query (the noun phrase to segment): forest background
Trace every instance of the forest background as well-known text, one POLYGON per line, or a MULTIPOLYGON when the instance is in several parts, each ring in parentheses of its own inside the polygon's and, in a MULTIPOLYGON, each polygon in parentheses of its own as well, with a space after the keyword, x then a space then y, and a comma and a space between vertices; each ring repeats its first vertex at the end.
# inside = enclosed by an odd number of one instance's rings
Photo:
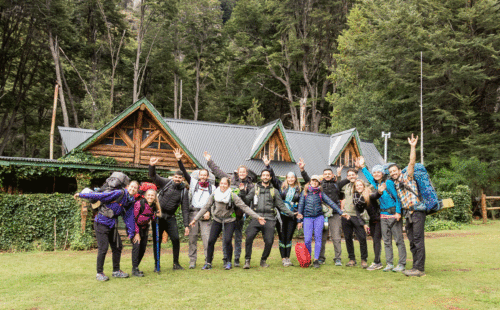
MULTIPOLYGON (((420 55, 423 54, 423 108, 425 163, 440 190, 451 190, 458 184, 468 185, 476 195, 481 189, 496 194, 500 188, 500 2, 492 0, 467 1, 449 0, 338 0, 70 0, 0 0, 0 156, 49 158, 49 135, 55 84, 59 84, 57 126, 98 129, 139 98, 147 97, 165 117, 255 125, 281 118, 288 129, 332 133, 356 127, 363 139, 371 140, 383 151, 382 131, 390 132, 388 160, 406 165, 409 149, 406 139, 412 132, 420 135, 420 55)), ((61 156, 61 148, 56 148, 56 158, 61 156)))

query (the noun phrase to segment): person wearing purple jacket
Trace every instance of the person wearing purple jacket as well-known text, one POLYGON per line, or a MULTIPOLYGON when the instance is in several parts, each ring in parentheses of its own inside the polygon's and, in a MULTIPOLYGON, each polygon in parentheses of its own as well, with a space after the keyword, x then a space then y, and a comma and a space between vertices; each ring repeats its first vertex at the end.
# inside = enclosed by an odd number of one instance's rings
MULTIPOLYGON (((99 212, 95 218, 94 225, 98 246, 98 251, 96 267, 97 271, 96 279, 99 281, 106 281, 110 279, 103 273, 103 268, 106 254, 109 246, 111 246, 112 252, 113 269, 112 276, 118 278, 128 278, 128 274, 120 270, 120 263, 122 248, 123 248, 120 236, 118 234, 118 217, 122 216, 127 229, 127 235, 131 240, 135 235, 135 228, 133 212, 126 212, 133 204, 135 200, 124 187, 127 184, 121 184, 110 188, 106 191, 102 192, 87 192, 83 191, 74 195, 75 198, 80 198, 100 201, 102 205, 99 210, 99 212)), ((137 192, 137 182, 132 182, 130 186, 135 186, 137 192)), ((106 182, 111 179, 111 176, 106 182)))

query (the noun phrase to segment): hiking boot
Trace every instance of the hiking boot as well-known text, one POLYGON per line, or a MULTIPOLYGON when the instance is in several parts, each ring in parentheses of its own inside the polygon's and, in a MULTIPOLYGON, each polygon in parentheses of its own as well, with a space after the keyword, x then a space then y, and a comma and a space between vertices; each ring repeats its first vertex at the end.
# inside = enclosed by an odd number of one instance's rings
POLYGON ((364 270, 365 269, 368 267, 367 261, 363 260, 362 259, 361 266, 364 270))
POLYGON ((224 268, 226 270, 231 270, 232 268, 232 267, 231 263, 227 263, 224 268))
POLYGON ((341 259, 334 259, 335 266, 342 266, 342 264, 341 259))
POLYGON ((313 264, 313 267, 316 268, 320 268, 321 263, 320 262, 319 260, 315 260, 313 264))
POLYGON ((413 269, 403 272, 406 276, 413 277, 421 277, 426 275, 425 272, 419 270, 413 269))
POLYGON ((353 267, 357 265, 356 261, 354 260, 350 260, 346 265, 346 267, 353 267))
POLYGON ((244 267, 243 265, 243 269, 250 269, 250 259, 246 259, 245 262, 244 267))
POLYGON ((234 262, 234 267, 240 267, 240 261, 235 259, 234 262))
POLYGON ((212 265, 209 263, 205 263, 205 264, 202 268, 202 270, 210 270, 212 269, 212 265))
POLYGON ((394 265, 392 264, 387 264, 387 266, 382 270, 385 272, 392 271, 394 269, 394 265))
POLYGON ((96 276, 96 280, 99 281, 107 281, 109 280, 109 276, 108 278, 104 273, 97 273, 96 276))
POLYGON ((266 263, 266 260, 261 260, 260 263, 260 267, 266 268, 270 266, 266 263))
POLYGON ((120 270, 118 271, 114 271, 112 272, 112 276, 118 278, 128 278, 129 276, 130 275, 120 270))
POLYGON ((323 260, 318 260, 318 263, 321 265, 325 264, 325 261, 323 260))
POLYGON ((173 270, 184 270, 184 269, 179 263, 175 263, 173 266, 173 270))
POLYGON ((397 267, 392 270, 394 272, 401 272, 405 271, 405 266, 404 266, 400 264, 398 264, 397 267))
POLYGON ((160 270, 155 267, 154 269, 154 273, 160 274, 160 270))
POLYGON ((189 269, 195 269, 196 267, 196 263, 194 262, 190 262, 189 267, 189 269))
POLYGON ((144 274, 140 272, 138 268, 133 268, 132 271, 132 276, 139 277, 144 277, 144 274))
POLYGON ((372 271, 382 269, 383 267, 384 266, 380 263, 376 264, 378 263, 373 263, 367 268, 365 268, 369 271, 372 271))

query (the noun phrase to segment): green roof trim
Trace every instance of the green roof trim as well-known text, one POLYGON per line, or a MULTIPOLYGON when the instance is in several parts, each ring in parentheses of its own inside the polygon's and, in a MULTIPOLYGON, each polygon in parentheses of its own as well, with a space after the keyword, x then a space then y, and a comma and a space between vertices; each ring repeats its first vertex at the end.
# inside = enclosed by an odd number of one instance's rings
POLYGON ((354 138, 356 141, 358 150, 361 156, 363 156, 362 149, 361 151, 361 146, 358 131, 357 133, 357 129, 354 129, 351 133, 349 137, 345 143, 342 147, 340 151, 333 161, 329 164, 332 165, 334 165, 337 161, 339 157, 343 152, 347 146, 351 141, 354 138))
POLYGON ((142 98, 130 106, 117 116, 111 121, 103 127, 97 131, 90 137, 63 157, 63 158, 72 153, 76 151, 81 151, 90 145, 98 140, 104 132, 117 125, 117 124, 140 108, 143 103, 146 107, 156 119, 170 135, 180 146, 185 153, 190 157, 197 166, 199 168, 203 167, 198 160, 191 153, 185 146, 173 131, 164 120, 158 111, 154 107, 146 98, 142 98))
POLYGON ((276 123, 275 124, 269 132, 266 137, 261 144, 257 147, 255 152, 252 154, 251 158, 255 158, 259 152, 260 152, 263 147, 278 128, 281 132, 282 135, 285 142, 285 145, 290 156, 291 162, 295 162, 295 160, 291 151, 290 145, 289 145, 284 126, 283 125, 281 119, 277 119, 276 123))

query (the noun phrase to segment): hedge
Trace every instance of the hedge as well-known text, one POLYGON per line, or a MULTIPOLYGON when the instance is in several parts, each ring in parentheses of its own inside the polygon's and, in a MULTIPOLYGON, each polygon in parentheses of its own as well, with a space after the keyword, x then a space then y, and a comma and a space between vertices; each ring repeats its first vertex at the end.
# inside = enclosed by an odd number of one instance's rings
POLYGON ((48 250, 54 250, 54 220, 56 224, 56 249, 63 249, 66 242, 66 247, 77 250, 91 249, 95 243, 92 231, 92 226, 91 214, 87 220, 86 232, 82 235, 81 228, 80 206, 71 194, 55 194, 34 194, 16 195, 0 194, 0 250, 7 251, 48 250))
POLYGON ((465 185, 457 185, 454 192, 438 192, 439 199, 452 198, 454 202, 454 207, 440 212, 432 216, 437 218, 441 220, 446 220, 455 222, 460 223, 472 223, 472 208, 471 191, 469 187, 465 185))

